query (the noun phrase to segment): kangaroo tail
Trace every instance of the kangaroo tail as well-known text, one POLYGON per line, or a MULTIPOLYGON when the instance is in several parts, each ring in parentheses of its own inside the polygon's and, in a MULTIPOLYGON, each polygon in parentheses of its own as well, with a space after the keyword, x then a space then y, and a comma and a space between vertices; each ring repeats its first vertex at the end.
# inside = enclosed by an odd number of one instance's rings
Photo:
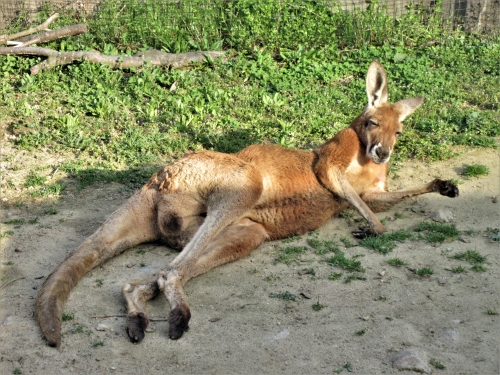
POLYGON ((60 264, 46 279, 40 291, 35 304, 35 314, 44 335, 49 345, 58 348, 61 344, 61 322, 64 305, 72 289, 85 274, 93 268, 127 249, 140 243, 154 241, 158 238, 154 205, 153 192, 149 189, 144 188, 110 216, 108 220, 89 237, 60 264))

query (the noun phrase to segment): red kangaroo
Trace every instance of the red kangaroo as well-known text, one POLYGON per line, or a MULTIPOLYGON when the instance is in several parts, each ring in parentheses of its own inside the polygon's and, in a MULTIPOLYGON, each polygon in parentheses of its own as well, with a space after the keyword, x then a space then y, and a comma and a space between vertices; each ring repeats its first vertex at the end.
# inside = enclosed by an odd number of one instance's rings
POLYGON ((458 188, 450 182, 438 179, 419 187, 388 192, 386 184, 389 166, 388 162, 402 128, 402 121, 422 104, 424 97, 405 99, 393 104, 388 104, 388 87, 385 69, 375 60, 369 67, 366 78, 367 106, 348 128, 344 129, 323 145, 311 151, 289 149, 274 145, 252 145, 234 154, 204 151, 190 153, 166 166, 153 176, 146 185, 111 215, 109 219, 64 260, 46 279, 36 301, 36 315, 41 328, 50 346, 59 347, 61 343, 61 319, 64 306, 72 288, 89 270, 128 249, 142 243, 161 240, 169 246, 181 250, 177 257, 154 278, 123 285, 122 290, 127 306, 127 332, 133 343, 142 341, 149 322, 146 310, 146 302, 160 293, 164 294, 170 305, 169 332, 170 339, 179 339, 187 329, 191 315, 183 287, 188 280, 223 264, 242 258, 268 240, 276 240, 318 229, 332 217, 351 205, 367 220, 369 226, 352 233, 358 238, 384 233, 384 227, 373 212, 385 210, 406 198, 432 192, 451 197, 459 196, 458 188))

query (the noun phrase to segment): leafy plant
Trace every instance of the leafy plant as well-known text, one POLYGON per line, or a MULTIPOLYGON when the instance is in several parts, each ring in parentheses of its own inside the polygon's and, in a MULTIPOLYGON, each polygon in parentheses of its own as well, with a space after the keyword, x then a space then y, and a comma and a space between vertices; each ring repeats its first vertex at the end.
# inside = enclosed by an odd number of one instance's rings
POLYGON ((388 260, 387 259, 387 263, 392 266, 396 267, 400 267, 406 265, 407 263, 399 258, 392 258, 388 260))
POLYGON ((489 167, 482 165, 477 164, 467 165, 466 167, 463 173, 463 174, 466 178, 477 177, 487 175, 490 173, 489 167))
POLYGON ((268 297, 282 299, 286 301, 297 301, 298 297, 295 295, 287 291, 283 292, 285 293, 281 293, 275 294, 277 293, 271 293, 268 297))
POLYGON ((447 240, 452 240, 456 239, 460 235, 460 231, 458 231, 454 225, 449 225, 440 223, 430 222, 421 222, 414 230, 419 233, 418 239, 422 239, 432 243, 439 243, 443 242, 447 240))
POLYGON ((421 277, 429 276, 434 274, 434 272, 431 268, 427 267, 422 267, 424 268, 417 269, 415 270, 415 274, 421 277))

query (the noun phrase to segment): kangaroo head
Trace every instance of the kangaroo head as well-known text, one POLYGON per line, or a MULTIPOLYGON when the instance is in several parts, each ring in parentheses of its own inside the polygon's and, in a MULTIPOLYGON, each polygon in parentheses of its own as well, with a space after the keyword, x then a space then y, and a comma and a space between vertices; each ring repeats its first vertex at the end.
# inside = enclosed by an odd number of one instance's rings
POLYGON ((373 61, 369 67, 366 79, 366 88, 368 99, 368 103, 362 114, 355 119, 351 126, 356 132, 366 150, 366 155, 377 164, 383 164, 388 162, 398 137, 402 130, 402 121, 419 107, 423 103, 424 97, 411 98, 402 100, 392 104, 388 104, 388 88, 386 72, 383 67, 379 62, 373 61))

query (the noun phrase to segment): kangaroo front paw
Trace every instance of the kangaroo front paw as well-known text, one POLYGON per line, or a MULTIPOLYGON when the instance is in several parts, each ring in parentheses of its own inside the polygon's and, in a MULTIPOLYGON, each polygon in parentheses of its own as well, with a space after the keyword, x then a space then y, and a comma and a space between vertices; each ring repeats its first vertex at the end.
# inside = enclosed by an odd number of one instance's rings
POLYGON ((459 195, 459 190, 457 186, 452 183, 453 182, 440 180, 436 183, 438 183, 439 193, 442 195, 450 197, 458 197, 459 195))
POLYGON ((169 320, 169 336, 172 340, 176 340, 182 337, 183 333, 189 329, 188 324, 191 316, 189 308, 177 307, 170 311, 169 320))
POLYGON ((149 324, 149 320, 144 313, 140 312, 141 313, 132 313, 128 314, 127 319, 127 332, 129 337, 133 343, 139 343, 144 339, 145 335, 145 331, 149 324))
POLYGON ((369 227, 359 227, 358 230, 351 232, 354 237, 359 239, 363 239, 367 237, 376 235, 378 234, 369 227))

